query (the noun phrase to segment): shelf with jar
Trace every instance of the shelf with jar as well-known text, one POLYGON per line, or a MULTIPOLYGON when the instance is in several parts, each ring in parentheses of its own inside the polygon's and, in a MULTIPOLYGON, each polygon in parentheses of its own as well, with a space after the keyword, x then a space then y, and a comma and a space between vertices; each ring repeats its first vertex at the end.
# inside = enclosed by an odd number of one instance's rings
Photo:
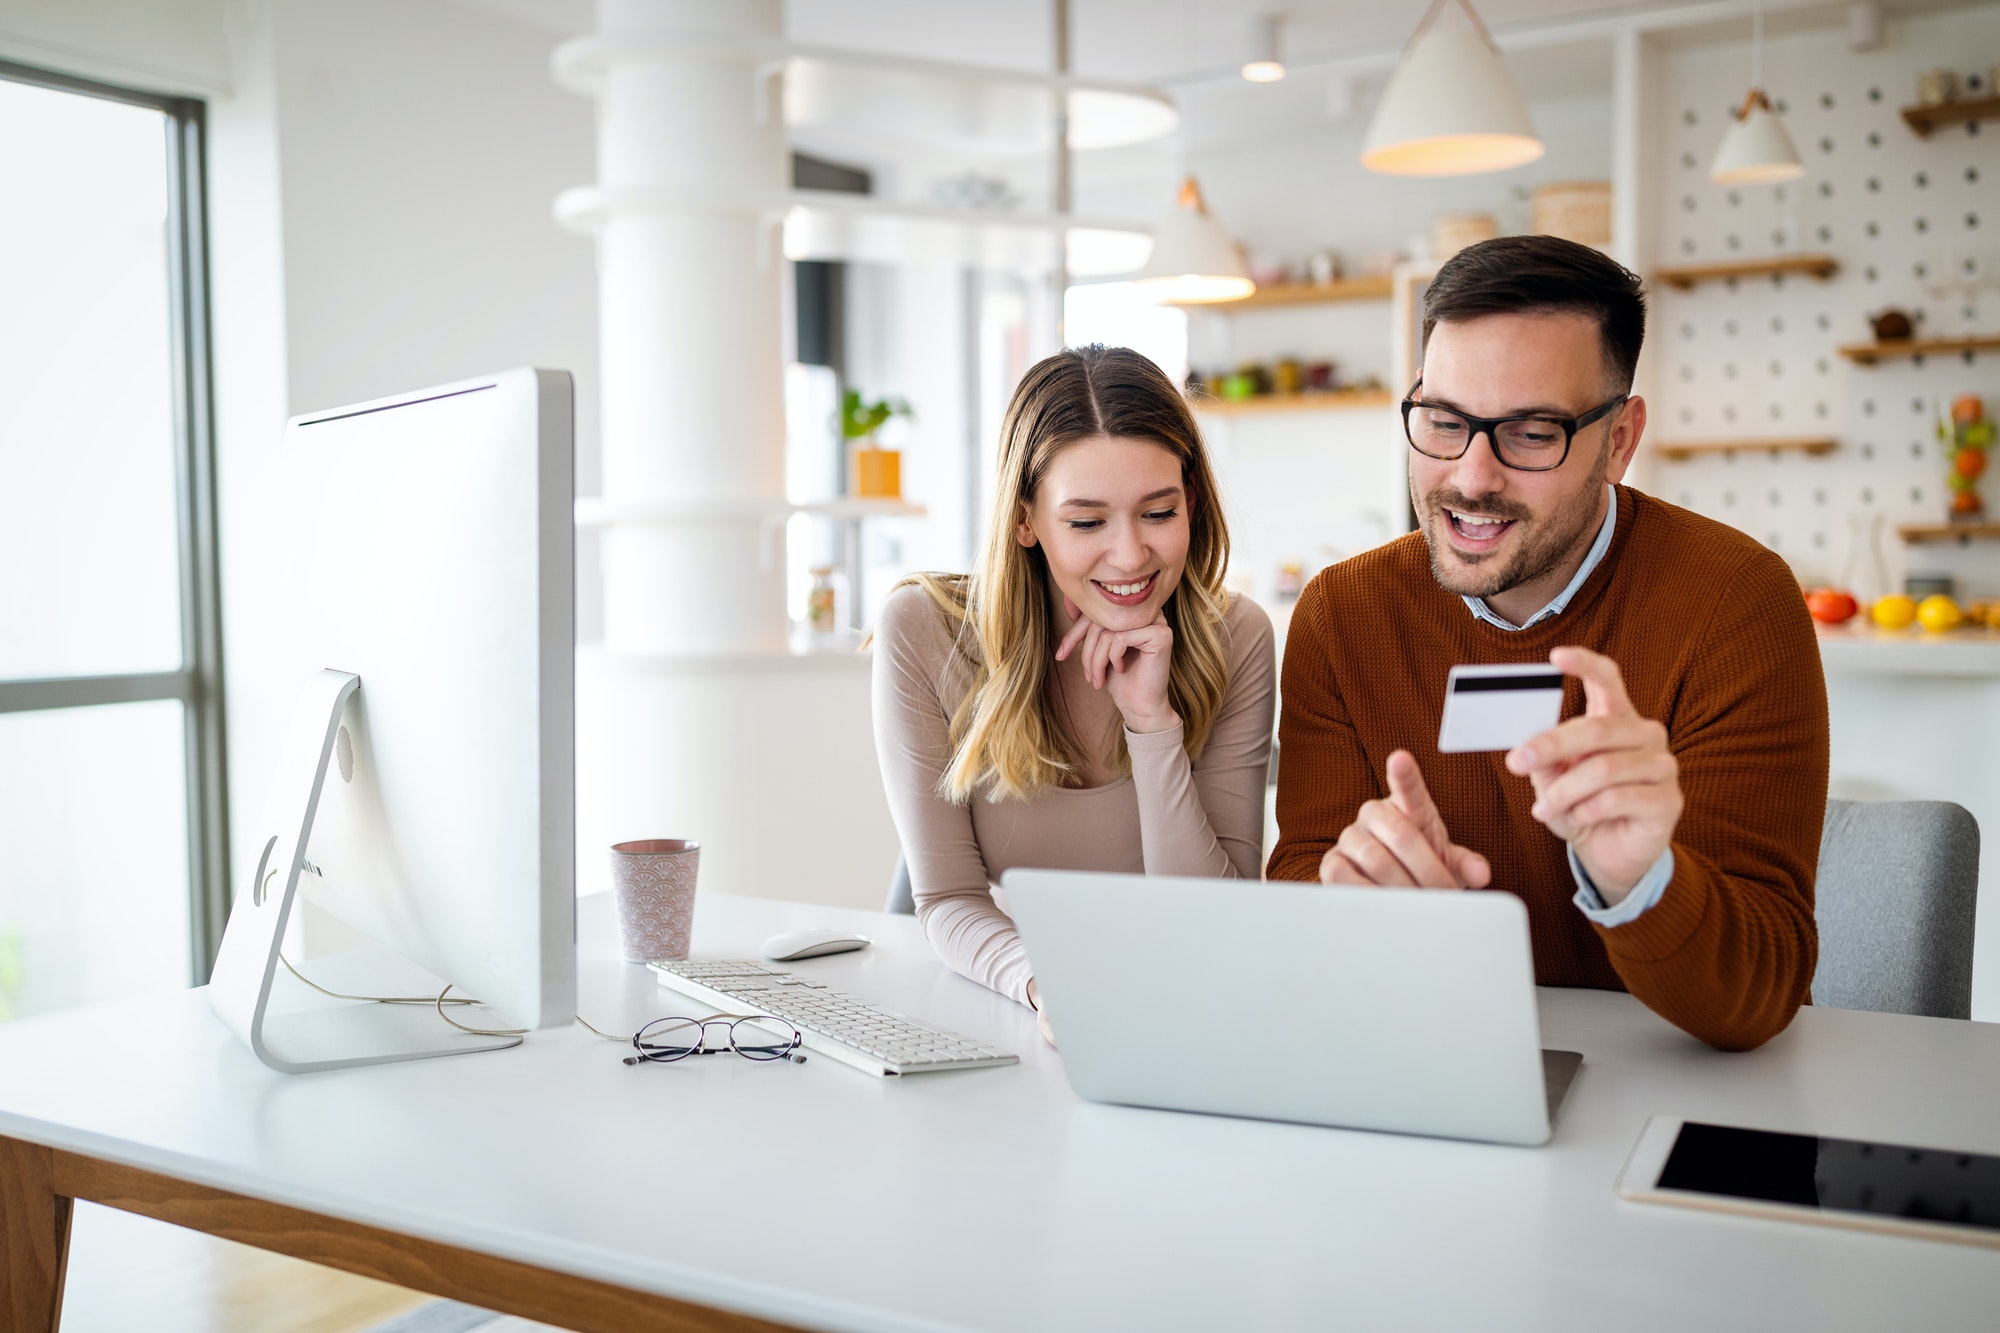
POLYGON ((1191 403, 1199 413, 1218 416, 1238 416, 1277 413, 1383 408, 1393 406, 1396 400, 1387 389, 1357 390, 1321 392, 1272 393, 1234 400, 1205 396, 1194 399, 1191 403))
POLYGON ((1261 362, 1244 363, 1231 372, 1206 375, 1197 370, 1190 373, 1186 388, 1191 405, 1205 414, 1228 415, 1388 406, 1395 400, 1377 375, 1369 375, 1356 382, 1343 384, 1338 379, 1334 361, 1301 362, 1288 356, 1268 365, 1261 362))
POLYGON ((1969 334, 1952 337, 1924 338, 1883 338, 1867 343, 1841 345, 1836 349, 1842 357, 1861 365, 1873 365, 1883 361, 1902 359, 1920 359, 1928 355, 1973 354, 1984 351, 2000 351, 2000 334, 1969 334))

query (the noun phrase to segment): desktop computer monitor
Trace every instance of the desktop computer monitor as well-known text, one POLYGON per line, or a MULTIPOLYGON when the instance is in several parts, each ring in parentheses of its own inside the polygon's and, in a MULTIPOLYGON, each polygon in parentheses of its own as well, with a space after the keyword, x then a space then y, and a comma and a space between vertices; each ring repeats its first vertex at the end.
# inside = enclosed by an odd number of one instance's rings
MULTIPOLYGON (((239 889, 210 989, 214 1008, 268 1064, 291 1071, 416 1058, 513 1043, 459 1033, 426 1006, 350 1005, 285 1012, 284 991, 298 987, 278 954, 299 895, 498 1013, 503 1022, 465 1020, 468 1026, 534 1028, 567 1024, 574 1015, 573 388, 567 372, 524 369, 291 419, 281 442, 292 612, 257 630, 285 649, 303 693, 268 788, 256 874, 239 889)), ((384 995, 350 978, 342 989, 384 995)))

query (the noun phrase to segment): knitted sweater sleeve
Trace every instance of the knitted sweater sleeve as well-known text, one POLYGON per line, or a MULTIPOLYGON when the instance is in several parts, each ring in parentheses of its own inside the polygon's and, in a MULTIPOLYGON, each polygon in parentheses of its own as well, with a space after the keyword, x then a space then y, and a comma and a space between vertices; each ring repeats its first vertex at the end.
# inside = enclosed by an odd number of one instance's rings
POLYGON ((1373 765, 1348 714, 1333 666, 1333 625, 1326 579, 1324 575, 1307 586, 1294 609, 1285 650, 1280 689, 1279 768, 1276 809, 1279 834, 1265 873, 1269 879, 1317 882, 1321 861, 1365 802, 1381 795, 1373 765))
POLYGON ((1636 919, 1615 927, 1595 926, 1621 979, 1637 998, 1687 1032, 1723 1050, 1753 1049, 1783 1030, 1808 996, 1817 956, 1814 884, 1828 783, 1829 749, 1826 691, 1814 630, 1787 567, 1775 556, 1761 554, 1748 560, 1711 602, 1707 626, 1686 637, 1680 683, 1666 722, 1686 805, 1673 840, 1674 874, 1660 901, 1636 919))

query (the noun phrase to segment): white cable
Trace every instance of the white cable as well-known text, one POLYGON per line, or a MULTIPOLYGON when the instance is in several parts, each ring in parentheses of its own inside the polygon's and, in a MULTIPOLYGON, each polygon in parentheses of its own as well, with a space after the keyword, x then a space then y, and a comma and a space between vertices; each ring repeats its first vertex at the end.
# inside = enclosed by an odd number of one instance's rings
MULTIPOLYGON (((454 986, 448 985, 437 996, 385 997, 347 994, 333 991, 313 981, 298 970, 281 952, 278 957, 293 976, 314 990, 330 998, 360 1002, 396 1005, 422 1005, 435 1008, 440 1018, 455 1028, 473 1035, 492 1036, 523 1036, 528 1029, 491 1030, 475 1028, 457 1021, 444 1011, 445 1005, 460 1006, 478 1005, 482 1002, 470 997, 452 997, 448 995, 454 986)), ((626 1039, 604 1033, 579 1015, 574 1015, 575 1021, 599 1038, 624 1044, 626 1039)))
POLYGON ((1762 75, 1762 29, 1763 25, 1761 0, 1753 0, 1752 6, 1753 16, 1752 64, 1751 85, 1754 90, 1763 88, 1762 75))

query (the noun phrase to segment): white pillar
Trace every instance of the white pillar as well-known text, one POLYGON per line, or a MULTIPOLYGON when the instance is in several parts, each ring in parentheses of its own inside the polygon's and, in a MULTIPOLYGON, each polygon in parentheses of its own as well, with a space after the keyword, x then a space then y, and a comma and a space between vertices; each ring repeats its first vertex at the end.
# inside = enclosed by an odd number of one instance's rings
MULTIPOLYGON (((775 78, 759 72, 756 53, 662 45, 633 60, 612 59, 599 77, 599 185, 610 201, 599 231, 603 484, 608 505, 669 505, 676 516, 662 523, 615 523, 604 537, 606 647, 614 652, 708 655, 786 650, 784 568, 772 527, 785 496, 779 231, 747 204, 788 186, 787 152, 775 78), (649 197, 653 202, 623 207, 615 200, 649 197)), ((600 39, 615 43, 672 33, 756 40, 781 36, 780 0, 600 0, 600 39)))
POLYGON ((781 0, 599 0, 600 31, 557 52, 557 77, 598 97, 598 181, 557 204, 566 221, 588 221, 599 245, 603 481, 605 645, 579 653, 577 716, 578 889, 607 888, 606 844, 628 838, 687 837, 702 842, 701 890, 879 905, 898 851, 870 741, 868 659, 855 654, 790 655, 784 592, 784 433, 781 234, 772 209, 790 183, 776 60, 781 53, 781 0))

